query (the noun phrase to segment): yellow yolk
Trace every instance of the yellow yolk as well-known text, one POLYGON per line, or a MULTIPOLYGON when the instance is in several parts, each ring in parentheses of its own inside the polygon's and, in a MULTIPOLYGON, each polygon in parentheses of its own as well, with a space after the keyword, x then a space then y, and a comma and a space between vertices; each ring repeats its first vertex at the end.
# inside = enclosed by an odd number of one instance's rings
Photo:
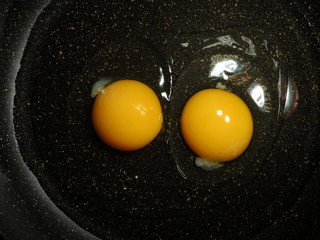
POLYGON ((253 120, 249 109, 245 103, 236 95, 225 90, 213 89, 206 89, 197 93, 190 98, 184 107, 181 118, 181 126, 182 134, 186 142, 193 152, 203 159, 222 162, 233 160, 242 154, 248 146, 251 140, 253 132, 253 120))
POLYGON ((94 128, 99 137, 108 145, 116 149, 124 151, 130 151, 137 150, 144 147, 152 141, 158 134, 162 126, 162 110, 159 100, 153 90, 143 83, 133 80, 119 80, 108 85, 99 93, 95 100, 92 111, 92 120, 94 128))

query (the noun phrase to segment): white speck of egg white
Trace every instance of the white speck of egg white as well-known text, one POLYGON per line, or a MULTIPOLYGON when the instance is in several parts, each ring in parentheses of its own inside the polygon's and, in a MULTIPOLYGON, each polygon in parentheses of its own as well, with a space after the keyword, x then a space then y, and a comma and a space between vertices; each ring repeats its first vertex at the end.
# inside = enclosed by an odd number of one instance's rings
POLYGON ((218 82, 215 87, 218 89, 226 90, 224 89, 226 89, 226 85, 220 82, 218 82))
POLYGON ((187 42, 183 43, 181 43, 181 46, 184 47, 188 47, 189 45, 189 43, 187 42))
POLYGON ((206 171, 212 171, 219 168, 223 166, 223 163, 209 160, 199 157, 196 157, 195 163, 196 165, 197 166, 201 168, 206 171))
POLYGON ((91 90, 90 96, 91 98, 95 98, 100 92, 102 92, 105 87, 113 81, 109 79, 105 79, 103 78, 101 79, 100 79, 93 84, 91 90))

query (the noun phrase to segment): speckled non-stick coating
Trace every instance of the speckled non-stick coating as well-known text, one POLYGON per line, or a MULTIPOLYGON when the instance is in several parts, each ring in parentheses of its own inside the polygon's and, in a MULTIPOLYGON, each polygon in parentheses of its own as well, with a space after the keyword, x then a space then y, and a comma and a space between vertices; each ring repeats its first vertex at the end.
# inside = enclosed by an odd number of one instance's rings
MULTIPOLYGON (((316 165, 316 160, 313 156, 319 121, 318 66, 315 60, 316 43, 301 15, 293 8, 270 1, 266 2, 250 3, 243 1, 197 1, 193 2, 139 1, 85 1, 74 2, 58 1, 49 5, 39 17, 31 33, 16 81, 14 116, 15 131, 21 154, 28 167, 34 172, 43 188, 55 204, 82 227, 101 238, 146 239, 211 239, 248 238, 265 228, 285 212, 298 196, 316 165), (237 37, 247 36, 253 39, 260 56, 246 59, 256 66, 254 74, 262 76, 273 100, 269 114, 255 113, 255 131, 252 145, 240 160, 229 163, 221 169, 209 173, 195 167, 193 161, 181 167, 179 163, 192 155, 182 140, 179 128, 179 119, 183 105, 190 96, 199 90, 211 86, 203 76, 200 82, 202 56, 199 50, 207 39, 230 34, 237 37), (98 138, 93 129, 90 117, 93 101, 90 97, 91 85, 102 77, 137 79, 149 85, 159 97, 164 112, 164 125, 158 137, 147 147, 135 152, 120 152, 108 147, 98 138), (278 87, 278 71, 270 72, 271 56, 278 57, 282 65, 285 77, 290 77, 297 85, 299 96, 297 109, 287 118, 278 112, 278 87), (263 52, 263 40, 268 40, 281 54, 270 51, 263 52), (165 99, 161 93, 173 93, 170 100, 165 99), (186 180, 179 171, 179 166, 187 172, 186 180), (158 80, 164 77, 164 84, 160 86, 158 80), (186 49, 182 42, 191 43, 186 49)), ((246 87, 230 86, 231 90, 246 98, 246 87)), ((238 56, 247 57, 242 53, 237 51, 238 56)))

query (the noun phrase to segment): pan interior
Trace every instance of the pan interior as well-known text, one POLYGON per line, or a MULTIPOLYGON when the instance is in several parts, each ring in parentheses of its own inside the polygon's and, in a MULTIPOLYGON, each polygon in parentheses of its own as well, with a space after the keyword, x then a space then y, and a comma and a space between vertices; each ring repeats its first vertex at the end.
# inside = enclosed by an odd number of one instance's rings
POLYGON ((121 236, 125 238, 168 237, 202 235, 206 237, 219 236, 236 237, 240 232, 242 236, 250 236, 270 224, 286 210, 298 196, 315 165, 312 153, 315 149, 315 143, 319 105, 317 82, 316 45, 307 25, 297 11, 286 8, 272 1, 250 5, 246 3, 202 2, 190 6, 176 2, 168 4, 161 2, 128 3, 113 1, 67 2, 61 1, 50 4, 40 16, 31 34, 17 79, 14 114, 15 128, 21 154, 55 204, 86 229, 100 237, 121 236), (238 159, 210 172, 206 172, 194 165, 195 156, 184 143, 179 128, 180 111, 188 98, 201 89, 214 88, 219 84, 240 96, 247 104, 252 112, 255 124, 255 130, 252 143, 245 153, 238 159), (90 117, 93 100, 90 96, 91 86, 100 79, 116 80, 121 79, 135 79, 143 82, 152 88, 159 98, 164 112, 164 125, 158 137, 146 148, 133 152, 120 152, 110 148, 100 141, 93 130, 90 117), (209 76, 215 63, 231 59, 243 67, 239 73, 227 75, 233 81, 227 81, 221 76, 209 76), (264 95, 263 104, 257 99, 264 95))

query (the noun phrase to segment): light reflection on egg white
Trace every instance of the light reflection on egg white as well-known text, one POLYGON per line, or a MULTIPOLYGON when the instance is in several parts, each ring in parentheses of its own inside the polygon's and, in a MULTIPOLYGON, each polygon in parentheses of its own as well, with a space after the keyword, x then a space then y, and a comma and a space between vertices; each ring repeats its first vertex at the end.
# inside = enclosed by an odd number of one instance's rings
POLYGON ((279 71, 278 89, 279 95, 279 99, 278 116, 290 117, 298 106, 299 94, 298 88, 297 85, 290 75, 290 73, 282 71, 281 72, 281 68, 279 71))
POLYGON ((231 74, 237 72, 239 68, 239 64, 234 60, 232 59, 228 59, 223 61, 222 61, 215 64, 211 70, 209 74, 209 77, 221 77, 225 80, 228 80, 229 78, 229 77, 226 73, 226 72, 231 74))
POLYGON ((265 104, 265 99, 264 90, 261 85, 256 82, 255 82, 251 84, 251 85, 247 90, 250 96, 258 107, 261 108, 263 108, 265 104))
POLYGON ((288 81, 287 89, 286 98, 284 109, 284 113, 290 113, 288 112, 293 111, 296 109, 298 102, 298 92, 297 87, 294 81, 289 78, 288 81))
POLYGON ((211 59, 211 63, 208 75, 209 78, 221 78, 226 81, 233 80, 240 80, 236 77, 239 76, 242 82, 247 80, 242 80, 243 73, 244 74, 246 74, 246 68, 245 63, 242 63, 242 60, 237 59, 237 56, 231 55, 213 55, 211 59))
POLYGON ((257 56, 255 48, 255 46, 250 38, 243 36, 242 35, 241 39, 248 44, 248 48, 245 49, 245 53, 252 56, 257 56))
POLYGON ((240 44, 236 42, 231 35, 227 35, 223 36, 220 36, 215 39, 219 41, 217 42, 216 42, 207 46, 203 47, 203 50, 206 49, 218 46, 220 45, 221 46, 228 46, 232 47, 234 45, 238 45, 240 44))
MULTIPOLYGON (((171 93, 172 95, 172 83, 173 81, 170 77, 170 84, 169 82, 170 88, 166 90, 165 91, 166 83, 164 75, 164 72, 162 67, 159 67, 160 78, 159 81, 159 87, 161 88, 162 92, 160 93, 162 97, 168 101, 170 101, 171 93)), ((168 70, 171 75, 172 73, 172 71, 170 66, 168 66, 168 70)))

